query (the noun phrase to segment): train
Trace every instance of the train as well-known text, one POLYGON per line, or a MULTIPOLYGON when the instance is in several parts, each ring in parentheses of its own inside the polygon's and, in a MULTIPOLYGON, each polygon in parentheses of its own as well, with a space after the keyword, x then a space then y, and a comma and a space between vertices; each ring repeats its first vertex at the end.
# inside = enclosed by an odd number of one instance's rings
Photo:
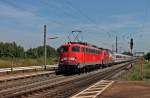
POLYGON ((115 64, 129 61, 130 59, 131 61, 132 56, 125 55, 121 54, 113 53, 111 50, 102 48, 95 45, 90 44, 83 42, 69 42, 65 44, 60 46, 59 51, 59 63, 57 73, 78 73, 87 71, 91 71, 91 70, 105 67, 112 66, 110 65, 115 64))

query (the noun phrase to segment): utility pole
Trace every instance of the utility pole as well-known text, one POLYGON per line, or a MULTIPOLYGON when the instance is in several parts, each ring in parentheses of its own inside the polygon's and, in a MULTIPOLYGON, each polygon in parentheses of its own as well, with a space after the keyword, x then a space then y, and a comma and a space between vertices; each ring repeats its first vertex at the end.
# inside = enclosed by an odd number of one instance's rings
POLYGON ((44 70, 46 70, 46 66, 47 58, 47 53, 46 40, 46 25, 44 25, 44 70))
POLYGON ((116 53, 118 53, 118 39, 116 35, 116 53))

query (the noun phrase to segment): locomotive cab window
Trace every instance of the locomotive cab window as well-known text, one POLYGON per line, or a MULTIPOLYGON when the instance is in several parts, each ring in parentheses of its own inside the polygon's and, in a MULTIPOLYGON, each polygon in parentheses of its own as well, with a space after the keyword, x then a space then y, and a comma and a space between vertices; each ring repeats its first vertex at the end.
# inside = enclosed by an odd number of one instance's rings
POLYGON ((72 49, 73 52, 80 52, 80 47, 78 46, 73 46, 72 49))
POLYGON ((68 46, 62 46, 60 49, 61 54, 63 52, 68 52, 69 48, 68 46))

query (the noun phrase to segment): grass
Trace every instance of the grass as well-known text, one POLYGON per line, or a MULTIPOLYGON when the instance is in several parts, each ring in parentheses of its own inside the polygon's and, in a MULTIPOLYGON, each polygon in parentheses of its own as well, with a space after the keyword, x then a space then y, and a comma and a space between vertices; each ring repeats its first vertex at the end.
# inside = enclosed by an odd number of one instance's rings
POLYGON ((144 66, 144 78, 149 79, 150 79, 150 62, 144 66))
MULTIPOLYGON (((141 75, 140 71, 141 73, 140 68, 141 68, 139 63, 138 63, 136 64, 135 64, 131 72, 130 72, 123 76, 123 79, 128 80, 142 80, 141 75)), ((145 62, 143 65, 143 79, 148 80, 150 79, 150 62, 145 62)))
MULTIPOLYGON (((18 58, 14 58, 13 62, 13 66, 15 67, 20 66, 30 66, 39 65, 43 65, 44 63, 44 59, 42 58, 33 59, 29 58, 24 59, 18 58)), ((6 68, 11 67, 12 61, 12 59, 10 58, 1 58, 0 61, 0 68, 6 68)), ((58 60, 56 59, 58 58, 47 58, 47 64, 50 64, 48 65, 52 64, 56 64, 58 60)))

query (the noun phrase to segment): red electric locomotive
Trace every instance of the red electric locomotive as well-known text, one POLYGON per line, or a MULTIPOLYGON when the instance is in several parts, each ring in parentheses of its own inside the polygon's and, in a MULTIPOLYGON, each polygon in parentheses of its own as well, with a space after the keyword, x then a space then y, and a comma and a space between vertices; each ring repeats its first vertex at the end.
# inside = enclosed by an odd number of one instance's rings
POLYGON ((87 44, 88 43, 78 42, 70 42, 68 43, 63 45, 59 48, 60 52, 60 58, 58 70, 60 72, 77 72, 85 70, 88 70, 100 67, 103 65, 106 65, 112 61, 112 56, 111 56, 109 51, 106 49, 99 48, 93 45, 87 44))

